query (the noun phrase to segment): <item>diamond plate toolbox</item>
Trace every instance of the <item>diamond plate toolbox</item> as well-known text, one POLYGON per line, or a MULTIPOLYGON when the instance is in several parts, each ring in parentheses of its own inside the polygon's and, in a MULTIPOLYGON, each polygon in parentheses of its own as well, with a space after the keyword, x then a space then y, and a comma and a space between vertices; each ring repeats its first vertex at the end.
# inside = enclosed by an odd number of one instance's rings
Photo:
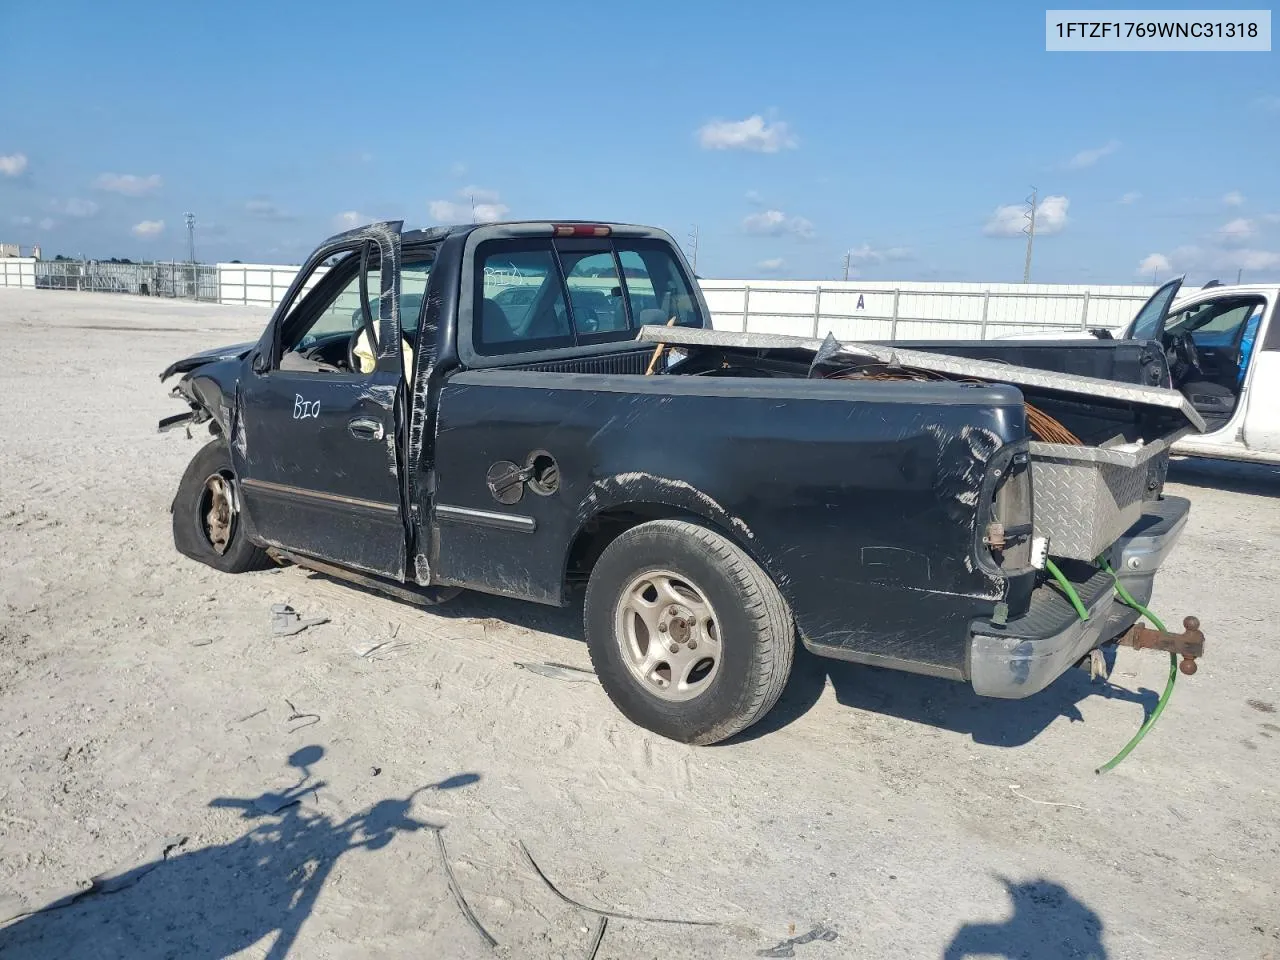
POLYGON ((1140 518, 1150 478, 1159 479, 1160 469, 1169 456, 1170 442, 1160 439, 1144 444, 1130 443, 1108 447, 1092 447, 1036 442, 1031 443, 1035 535, 1048 537, 1050 555, 1092 561, 1140 518))

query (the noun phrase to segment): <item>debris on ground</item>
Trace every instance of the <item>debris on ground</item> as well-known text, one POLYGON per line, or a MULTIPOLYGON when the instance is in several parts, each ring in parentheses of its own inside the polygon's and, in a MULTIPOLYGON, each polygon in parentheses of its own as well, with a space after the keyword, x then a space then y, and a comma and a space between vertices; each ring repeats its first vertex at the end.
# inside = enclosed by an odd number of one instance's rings
POLYGON ((290 728, 289 732, 294 732, 319 722, 321 718, 319 714, 299 712, 292 702, 286 699, 285 702, 290 710, 290 714, 286 719, 285 723, 292 723, 296 721, 309 721, 290 728))
POLYGON ((513 664, 518 668, 546 677, 563 680, 570 682, 588 682, 599 683, 598 679, 593 671, 556 662, 525 662, 517 661, 513 664))
POLYGON ((444 868, 449 890, 467 921, 487 943, 490 948, 498 947, 498 942, 481 923, 471 908, 453 871, 441 830, 437 829, 434 833, 438 849, 444 868))
MULTIPOLYGON (((773 958, 788 958, 795 957, 795 946, 818 941, 832 942, 838 938, 838 932, 824 924, 818 924, 803 935, 790 937, 773 947, 757 951, 756 955, 760 957, 773 958)), ((790 927, 794 929, 794 924, 790 927)))
POLYGON ((289 604, 274 604, 271 609, 272 617, 272 635, 277 636, 293 636, 311 627, 329 622, 329 618, 325 616, 302 618, 289 604))

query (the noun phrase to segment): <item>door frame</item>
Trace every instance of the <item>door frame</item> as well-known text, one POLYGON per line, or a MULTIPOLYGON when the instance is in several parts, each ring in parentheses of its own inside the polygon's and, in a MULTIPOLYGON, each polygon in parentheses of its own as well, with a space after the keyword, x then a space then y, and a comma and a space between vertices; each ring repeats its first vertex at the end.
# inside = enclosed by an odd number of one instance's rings
POLYGON ((1256 370, 1269 338, 1273 341, 1272 352, 1280 348, 1280 340, 1276 333, 1280 328, 1280 300, 1275 291, 1264 288, 1249 288, 1228 293, 1229 288, 1223 287, 1206 290, 1178 304, 1179 312, 1193 308, 1207 302, 1228 297, 1256 297, 1264 302, 1264 308, 1237 401, 1237 406, 1230 419, 1215 431, 1203 434, 1189 434, 1174 445, 1173 452, 1182 455, 1221 456, 1229 449, 1244 455, 1253 449, 1248 444, 1248 417, 1258 391, 1256 370))
MULTIPOLYGON (((327 296, 338 293, 332 287, 350 283, 350 278, 328 282, 333 273, 328 273, 308 290, 303 290, 318 266, 337 253, 349 253, 360 257, 359 276, 362 310, 370 306, 367 287, 368 254, 372 245, 378 248, 380 277, 377 317, 365 316, 373 320, 377 331, 376 363, 369 377, 368 400, 383 408, 394 435, 396 500, 403 533, 401 558, 408 558, 414 537, 414 522, 406 497, 406 458, 407 436, 405 384, 402 355, 400 311, 401 221, 381 221, 335 235, 316 248, 295 275, 253 350, 246 359, 244 373, 236 388, 235 411, 229 438, 233 470, 239 484, 254 479, 249 466, 244 430, 243 378, 262 378, 281 371, 283 332, 299 307, 312 297, 327 303, 327 296)), ((342 500, 316 488, 317 500, 342 500)), ((350 380, 350 374, 329 374, 339 380, 350 380)), ((245 510, 251 528, 257 528, 250 511, 245 510)), ((239 499, 243 509, 247 506, 242 490, 239 499)), ((300 315, 297 322, 306 322, 306 318, 300 315)), ((403 563, 398 576, 404 577, 403 563)))

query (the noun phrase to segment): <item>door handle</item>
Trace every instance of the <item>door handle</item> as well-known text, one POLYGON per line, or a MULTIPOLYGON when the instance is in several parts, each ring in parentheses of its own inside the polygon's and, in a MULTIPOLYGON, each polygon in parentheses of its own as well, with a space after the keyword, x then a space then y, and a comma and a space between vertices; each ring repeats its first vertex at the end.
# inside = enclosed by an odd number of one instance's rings
POLYGON ((349 431, 354 438, 376 441, 382 440, 385 434, 383 423, 378 419, 360 417, 349 420, 349 431))

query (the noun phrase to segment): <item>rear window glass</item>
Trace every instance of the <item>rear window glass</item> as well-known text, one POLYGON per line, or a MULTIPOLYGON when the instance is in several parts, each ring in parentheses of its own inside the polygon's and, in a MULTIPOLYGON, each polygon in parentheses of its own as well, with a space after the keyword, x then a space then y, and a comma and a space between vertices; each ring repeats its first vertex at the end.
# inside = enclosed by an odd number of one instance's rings
POLYGON ((558 250, 572 312, 573 323, 580 339, 591 338, 593 334, 628 333, 630 327, 613 249, 606 247, 601 250, 558 250))
POLYGON ((697 301, 675 259, 663 243, 618 240, 616 247, 626 283, 633 325, 637 327, 650 324, 665 325, 674 318, 676 325, 702 327, 703 323, 697 305, 697 301))
POLYGON ((473 311, 473 341, 478 352, 493 354, 530 351, 573 345, 574 339, 559 269, 550 242, 501 241, 482 245, 478 282, 479 288, 473 311))
POLYGON ((473 346, 478 353, 492 355, 560 348, 580 344, 631 340, 640 326, 673 324, 703 327, 703 319, 689 281, 667 245, 661 241, 620 238, 602 239, 515 239, 484 242, 478 249, 473 320, 473 346))

